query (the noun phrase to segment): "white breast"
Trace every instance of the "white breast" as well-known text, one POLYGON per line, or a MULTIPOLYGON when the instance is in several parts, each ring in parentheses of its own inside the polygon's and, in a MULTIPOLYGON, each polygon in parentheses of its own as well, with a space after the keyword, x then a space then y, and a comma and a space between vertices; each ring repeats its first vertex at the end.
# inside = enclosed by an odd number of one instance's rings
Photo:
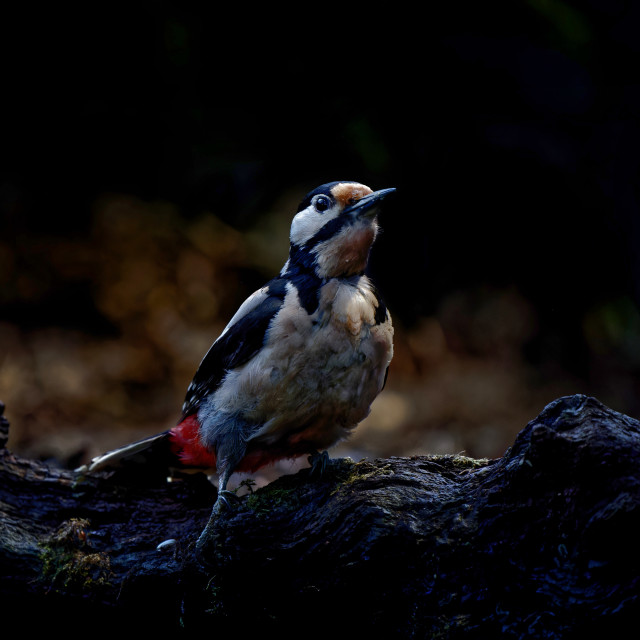
POLYGON ((314 440, 313 448, 326 448, 343 437, 369 413, 371 403, 382 388, 386 370, 391 360, 393 330, 390 318, 381 324, 375 325, 376 300, 366 277, 362 276, 351 285, 339 280, 331 280, 322 287, 318 309, 310 316, 300 304, 295 286, 290 285, 282 307, 272 322, 265 348, 247 364, 229 373, 218 390, 210 399, 209 417, 219 413, 240 415, 248 427, 247 440, 268 443, 275 442, 294 432, 304 432, 304 437, 314 440))

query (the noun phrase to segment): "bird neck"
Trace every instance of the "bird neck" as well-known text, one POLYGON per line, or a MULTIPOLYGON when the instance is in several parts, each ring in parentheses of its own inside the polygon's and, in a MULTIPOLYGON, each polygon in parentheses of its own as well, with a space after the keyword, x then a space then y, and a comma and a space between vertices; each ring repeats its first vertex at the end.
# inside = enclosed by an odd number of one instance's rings
POLYGON ((323 284, 329 280, 336 278, 343 280, 347 280, 356 279, 362 276, 365 272, 364 268, 356 271, 352 269, 341 272, 323 273, 321 268, 314 257, 307 254, 301 254, 298 248, 292 247, 290 254, 289 259, 281 271, 281 276, 292 279, 298 277, 309 278, 315 281, 319 284, 323 284))

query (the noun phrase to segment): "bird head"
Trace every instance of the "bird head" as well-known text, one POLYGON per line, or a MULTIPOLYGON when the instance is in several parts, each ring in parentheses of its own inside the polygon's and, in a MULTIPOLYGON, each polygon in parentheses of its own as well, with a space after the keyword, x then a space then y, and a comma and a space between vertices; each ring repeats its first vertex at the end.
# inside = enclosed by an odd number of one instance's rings
POLYGON ((367 264, 370 250, 378 232, 377 215, 381 201, 396 189, 391 188, 373 192, 368 186, 355 182, 338 181, 324 184, 309 192, 302 201, 291 225, 289 259, 282 272, 311 271, 319 278, 349 277, 363 273, 367 264))

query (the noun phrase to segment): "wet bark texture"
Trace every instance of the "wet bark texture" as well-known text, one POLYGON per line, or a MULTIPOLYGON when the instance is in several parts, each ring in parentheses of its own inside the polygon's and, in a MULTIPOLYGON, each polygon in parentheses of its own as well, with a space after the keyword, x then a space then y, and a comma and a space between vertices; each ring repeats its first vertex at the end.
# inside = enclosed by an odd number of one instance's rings
POLYGON ((640 606, 640 423, 584 395, 558 398, 522 431, 501 460, 476 460, 459 456, 426 456, 358 462, 336 460, 321 479, 310 478, 308 469, 282 478, 240 500, 237 507, 220 518, 204 563, 194 559, 194 543, 208 518, 216 491, 201 473, 166 482, 166 470, 147 463, 104 474, 82 475, 16 457, 4 447, 9 423, 0 419, 0 584, 4 628, 80 630, 204 631, 214 636, 274 632, 311 637, 335 637, 468 638, 513 637, 562 638, 601 633, 614 634, 634 622, 640 606))

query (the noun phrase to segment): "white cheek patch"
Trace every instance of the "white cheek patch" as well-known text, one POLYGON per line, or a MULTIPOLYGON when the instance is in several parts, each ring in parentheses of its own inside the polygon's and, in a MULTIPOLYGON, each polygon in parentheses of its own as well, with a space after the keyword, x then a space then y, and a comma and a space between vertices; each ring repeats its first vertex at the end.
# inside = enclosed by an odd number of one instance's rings
POLYGON ((320 213, 316 211, 313 205, 312 205, 297 214, 292 221, 290 236, 291 243, 301 247, 309 240, 314 237, 321 228, 327 223, 339 215, 339 206, 334 206, 333 208, 320 213))

